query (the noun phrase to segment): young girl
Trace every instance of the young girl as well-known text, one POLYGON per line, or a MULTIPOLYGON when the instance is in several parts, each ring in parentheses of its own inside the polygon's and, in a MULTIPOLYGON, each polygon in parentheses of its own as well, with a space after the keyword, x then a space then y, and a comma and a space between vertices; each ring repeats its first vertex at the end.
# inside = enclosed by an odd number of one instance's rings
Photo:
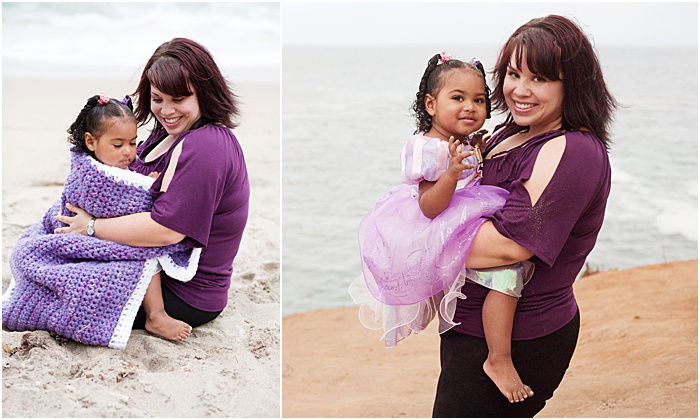
MULTIPOLYGON (((86 153, 105 165, 127 169, 135 159, 136 153, 137 126, 130 97, 126 96, 120 101, 100 95, 95 95, 89 99, 68 131, 70 135, 68 140, 72 145, 71 152, 86 153)), ((142 305, 146 314, 145 329, 152 333, 173 341, 184 341, 191 333, 191 325, 171 317, 165 312, 160 279, 160 272, 153 276, 145 294, 142 305)), ((94 236, 94 217, 87 227, 87 235, 94 236)), ((153 172, 147 176, 155 178, 160 174, 153 172)), ((73 210, 69 204, 69 209, 73 210)))
POLYGON ((383 328, 386 347, 392 347, 412 332, 417 333, 425 329, 437 312, 440 322, 440 334, 458 324, 452 322, 457 298, 466 298, 459 290, 468 279, 491 289, 483 306, 483 323, 489 354, 483 369, 510 402, 519 402, 535 394, 522 382, 510 358, 512 325, 517 301, 524 285, 532 274, 532 264, 525 262, 495 269, 475 271, 463 266, 476 234, 486 218, 502 207, 508 194, 504 189, 479 184, 481 158, 484 130, 479 131, 490 112, 489 90, 482 64, 474 59, 467 62, 453 59, 442 53, 431 58, 421 80, 413 107, 417 120, 417 131, 405 144, 401 158, 405 183, 394 188, 378 201, 373 209, 362 221, 358 232, 365 283, 356 281, 350 290, 354 300, 361 305, 360 316, 362 324, 374 329, 383 328))

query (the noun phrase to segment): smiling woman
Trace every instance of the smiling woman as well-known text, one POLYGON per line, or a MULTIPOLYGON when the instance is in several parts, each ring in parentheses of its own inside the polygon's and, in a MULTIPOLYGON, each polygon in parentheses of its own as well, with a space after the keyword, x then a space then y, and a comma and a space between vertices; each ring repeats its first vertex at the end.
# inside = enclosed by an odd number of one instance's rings
POLYGON ((499 394, 509 381, 500 382, 493 375, 506 379, 516 373, 494 368, 487 328, 494 313, 488 310, 489 290, 475 283, 466 283, 460 293, 470 298, 458 300, 454 319, 459 325, 441 336, 441 370, 433 412, 435 417, 531 417, 540 411, 559 385, 573 355, 579 331, 579 313, 572 285, 595 243, 602 224, 610 188, 610 165, 607 153, 608 129, 616 102, 607 89, 597 58, 589 40, 578 25, 563 16, 550 15, 527 22, 514 32, 502 49, 494 73, 496 84, 492 97, 494 108, 506 112, 506 120, 486 146, 482 184, 502 187, 509 192, 505 203, 478 232, 466 263, 468 268, 484 268, 526 260, 534 265, 534 274, 522 291, 512 326, 512 361, 522 381, 530 386, 535 395, 517 404, 511 404, 499 394))
MULTIPOLYGON (((157 178, 150 188, 154 201, 150 211, 112 218, 99 218, 94 221, 94 235, 99 238, 125 245, 150 247, 178 243, 202 249, 197 270, 191 281, 179 282, 162 272, 162 291, 165 310, 171 317, 195 327, 215 319, 226 306, 232 270, 232 262, 238 250, 248 214, 249 185, 245 163, 240 146, 230 130, 237 126, 233 120, 238 112, 236 97, 230 89, 209 52, 199 44, 186 38, 176 38, 159 46, 146 65, 137 89, 136 119, 142 125, 156 118, 150 137, 137 148, 138 156, 129 169, 142 174, 156 174, 157 178)), ((70 220, 67 231, 83 233, 92 216, 77 208, 78 216, 70 220)), ((136 315, 133 328, 149 328, 149 320, 142 307, 136 315)))

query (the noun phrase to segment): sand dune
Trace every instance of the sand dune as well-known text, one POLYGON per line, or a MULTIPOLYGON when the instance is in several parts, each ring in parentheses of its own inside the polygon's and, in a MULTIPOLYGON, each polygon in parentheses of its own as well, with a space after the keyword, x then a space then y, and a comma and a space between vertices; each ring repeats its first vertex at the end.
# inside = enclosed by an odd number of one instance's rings
MULTIPOLYGON (((598 273, 579 279, 574 285, 581 312, 581 334, 572 363, 562 383, 539 417, 697 417, 697 260, 693 260, 598 273)), ((283 319, 283 417, 430 417, 439 368, 439 336, 426 334, 410 337, 394 349, 383 349, 377 332, 364 329, 359 323, 356 307, 293 314, 283 319)))

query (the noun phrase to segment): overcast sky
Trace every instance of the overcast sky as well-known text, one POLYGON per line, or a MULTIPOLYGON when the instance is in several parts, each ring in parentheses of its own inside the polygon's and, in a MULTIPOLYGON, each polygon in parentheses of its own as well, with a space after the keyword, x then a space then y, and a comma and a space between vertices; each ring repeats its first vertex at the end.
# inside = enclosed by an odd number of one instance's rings
POLYGON ((282 29, 284 45, 377 45, 450 43, 501 44, 518 27, 532 18, 553 14, 560 14, 575 19, 594 40, 596 45, 668 46, 673 45, 697 46, 698 7, 696 3, 531 3, 524 2, 498 3, 491 2, 461 3, 295 3, 282 3, 282 29))

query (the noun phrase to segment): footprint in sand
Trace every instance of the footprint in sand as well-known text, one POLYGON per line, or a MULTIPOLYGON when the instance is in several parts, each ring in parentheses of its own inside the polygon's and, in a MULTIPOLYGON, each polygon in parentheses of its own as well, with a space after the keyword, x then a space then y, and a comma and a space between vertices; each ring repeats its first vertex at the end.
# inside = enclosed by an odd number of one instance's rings
POLYGON ((270 271, 277 270, 279 267, 279 263, 277 262, 269 262, 265 264, 264 263, 263 267, 265 270, 270 271))
POLYGON ((169 363, 162 358, 158 357, 153 357, 145 361, 145 365, 147 369, 151 372, 156 372, 165 370, 169 367, 169 363))

